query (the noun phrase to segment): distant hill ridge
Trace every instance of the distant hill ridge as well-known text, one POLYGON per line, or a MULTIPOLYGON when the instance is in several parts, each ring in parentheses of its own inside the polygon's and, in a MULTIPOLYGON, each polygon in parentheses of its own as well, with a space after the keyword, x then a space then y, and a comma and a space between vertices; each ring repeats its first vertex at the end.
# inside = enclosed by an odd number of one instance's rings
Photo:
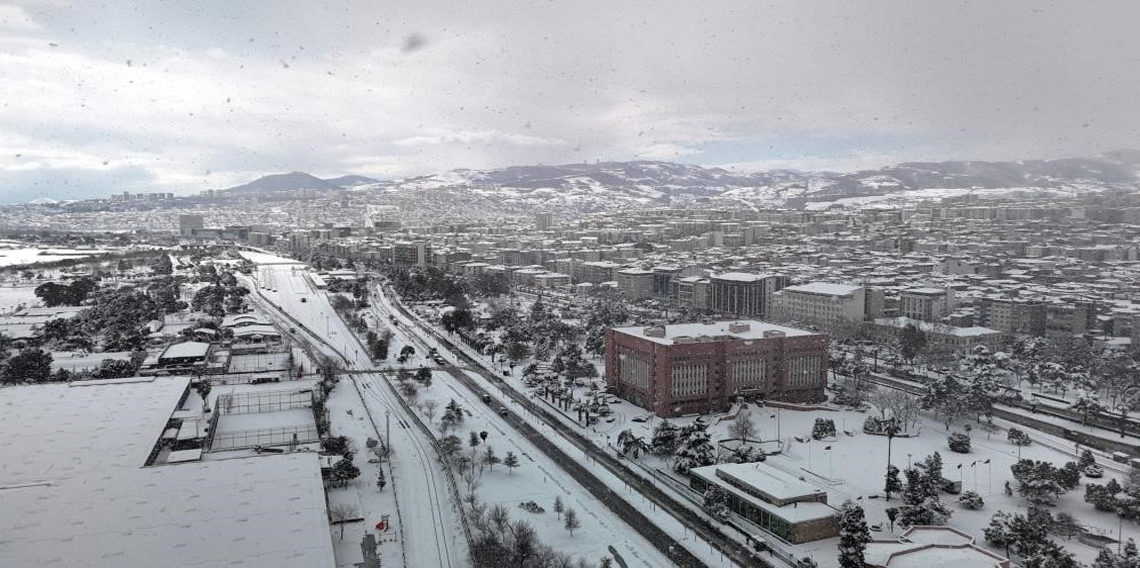
POLYGON ((581 203, 593 208, 612 202, 613 206, 660 205, 679 200, 703 198, 747 203, 760 206, 801 207, 806 203, 922 192, 933 195, 942 189, 966 190, 1029 189, 1076 191, 1086 188, 1134 188, 1140 179, 1140 150, 1119 150, 1092 157, 998 162, 976 161, 912 162, 849 173, 777 169, 750 173, 732 172, 723 168, 657 161, 640 161, 518 166, 484 170, 461 169, 392 181, 381 181, 353 174, 325 180, 302 172, 266 176, 225 191, 234 192, 268 192, 304 189, 333 191, 351 188, 398 192, 437 189, 476 194, 481 198, 506 203, 576 208, 581 203))

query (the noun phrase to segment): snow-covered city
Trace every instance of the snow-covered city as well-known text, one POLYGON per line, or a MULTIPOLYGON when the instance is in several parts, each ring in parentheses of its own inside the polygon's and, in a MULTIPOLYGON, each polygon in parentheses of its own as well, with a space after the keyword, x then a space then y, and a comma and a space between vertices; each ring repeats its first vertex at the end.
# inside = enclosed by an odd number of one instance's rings
POLYGON ((1140 126, 1139 3, 934 1, 513 2, 197 1, 82 3, 0 1, 0 568, 1140 568, 1140 126))

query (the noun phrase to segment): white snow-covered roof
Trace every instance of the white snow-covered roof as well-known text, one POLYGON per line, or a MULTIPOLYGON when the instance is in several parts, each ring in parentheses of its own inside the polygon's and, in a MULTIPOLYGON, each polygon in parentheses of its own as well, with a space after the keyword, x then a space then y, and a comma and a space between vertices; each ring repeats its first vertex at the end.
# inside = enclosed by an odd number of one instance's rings
POLYGON ((754 320, 727 320, 713 323, 697 323, 677 324, 662 326, 664 330, 664 337, 659 337, 647 334, 646 330, 655 328, 642 326, 635 326, 614 328, 615 332, 622 333, 666 345, 672 345, 680 338, 695 338, 701 336, 715 337, 720 336, 729 336, 739 339, 763 339, 765 332, 783 332, 787 337, 813 335, 812 332, 754 320), (729 327, 733 324, 744 324, 748 329, 736 326, 734 331, 729 327))
POLYGON ((865 552, 865 561, 868 566, 895 568, 994 568, 1002 565, 1007 559, 990 551, 977 546, 973 537, 949 527, 943 526, 918 526, 910 528, 896 541, 876 540, 867 544, 865 552))
POLYGON ((791 475, 762 463, 724 464, 711 466, 714 470, 756 489, 776 499, 783 500, 799 497, 824 493, 824 491, 791 475))
POLYGON ((239 314, 224 316, 222 323, 222 327, 232 327, 245 325, 260 324, 268 325, 269 323, 266 319, 256 314, 248 314, 239 314))
MULTIPOLYGON (((747 501, 756 507, 764 510, 791 523, 798 523, 831 517, 838 513, 836 509, 824 503, 807 501, 781 506, 767 502, 728 483, 716 475, 716 469, 724 465, 715 465, 691 469, 690 475, 696 475, 713 482, 738 498, 747 501)), ((753 464, 733 464, 737 465, 755 465, 753 464)))
POLYGON ((725 281, 748 282, 755 282, 771 276, 767 274, 757 274, 738 272, 728 272, 726 273, 718 274, 711 277, 714 279, 725 281))
POLYGON ((114 472, 90 472, 79 478, 46 485, 0 490, 0 532, 6 535, 4 547, 0 547, 0 566, 83 566, 92 568, 135 566, 193 567, 270 566, 281 568, 304 568, 335 565, 319 467, 314 453, 297 453, 142 468, 123 468, 114 472))
POLYGON ((946 295, 946 289, 925 287, 923 288, 911 288, 902 290, 901 293, 923 295, 946 295))
POLYGON ((119 379, 11 387, 0 389, 0 432, 10 433, 0 439, 0 487, 33 482, 92 478, 93 472, 142 467, 163 431, 182 394, 188 387, 189 377, 119 379))
POLYGON ((198 342, 188 341, 169 346, 160 356, 159 359, 166 359, 192 357, 205 357, 211 344, 203 342, 198 342))
POLYGON ((873 322, 878 325, 902 328, 912 324, 925 333, 935 333, 960 337, 969 337, 996 334, 1000 334, 1000 331, 989 328, 977 326, 965 327, 959 327, 922 321, 904 317, 895 317, 893 318, 877 318, 873 322))
POLYGON ((274 326, 270 325, 251 325, 235 328, 232 333, 236 337, 241 337, 254 335, 271 336, 280 336, 280 334, 274 326))
POLYGON ((782 291, 786 291, 829 296, 848 296, 862 290, 862 286, 824 282, 813 282, 805 284, 785 287, 782 291))

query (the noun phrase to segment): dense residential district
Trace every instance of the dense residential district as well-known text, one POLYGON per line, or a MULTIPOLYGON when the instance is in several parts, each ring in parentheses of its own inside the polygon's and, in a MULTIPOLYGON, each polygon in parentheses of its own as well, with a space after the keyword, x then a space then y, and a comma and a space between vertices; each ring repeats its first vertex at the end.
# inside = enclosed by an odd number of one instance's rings
POLYGON ((887 203, 787 209, 747 207, 697 199, 687 205, 543 210, 521 206, 441 224, 423 211, 441 208, 443 193, 424 190, 418 203, 371 199, 366 191, 184 196, 163 194, 7 207, 0 300, 0 566, 542 567, 787 566, 798 568, 1029 567, 1140 566, 1140 358, 1140 204, 1135 193, 948 195, 887 203))

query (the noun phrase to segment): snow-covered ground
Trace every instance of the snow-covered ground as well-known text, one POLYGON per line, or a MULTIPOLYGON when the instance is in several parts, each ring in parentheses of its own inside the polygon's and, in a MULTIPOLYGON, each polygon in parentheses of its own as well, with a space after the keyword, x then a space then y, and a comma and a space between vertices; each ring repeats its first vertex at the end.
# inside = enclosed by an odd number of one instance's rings
MULTIPOLYGON (((869 414, 852 411, 794 411, 752 406, 750 410, 759 425, 762 439, 784 441, 787 454, 770 457, 768 463, 785 471, 803 476, 805 480, 828 492, 830 504, 837 507, 846 499, 858 500, 866 507, 868 522, 890 528, 884 509, 901 504, 896 495, 889 504, 883 497, 882 489, 887 461, 887 439, 862 433, 862 424, 869 414), (815 418, 833 418, 840 437, 823 442, 796 442, 795 436, 808 441, 815 418)), ((956 495, 944 494, 943 499, 954 513, 947 524, 975 536, 979 545, 985 546, 982 530, 997 510, 1024 513, 1029 504, 1016 493, 1017 484, 1009 469, 1019 458, 1019 448, 1006 440, 1007 427, 1014 426, 1029 432, 1035 443, 1020 449, 1020 458, 1048 461, 1058 466, 1077 459, 1078 449, 1071 442, 997 419, 1001 431, 988 435, 974 424, 972 453, 960 454, 949 451, 945 426, 928 415, 923 417, 915 437, 893 439, 891 462, 901 469, 937 450, 943 457, 945 478, 962 481, 964 490, 976 490, 987 503, 984 508, 975 512, 958 507, 956 495), (1008 497, 1003 490, 1008 480, 1015 494, 1008 497)), ((1105 478, 1090 480, 1083 477, 1081 486, 1063 495, 1051 513, 1068 512, 1091 532, 1117 539, 1118 518, 1113 514, 1097 511, 1083 500, 1084 486, 1089 481, 1102 484, 1115 477, 1122 485, 1127 483, 1129 468, 1094 450, 1097 460, 1105 469, 1105 478)), ((614 421, 583 428, 576 421, 576 412, 558 416, 567 424, 573 425, 600 447, 616 442, 617 433, 627 428, 649 441, 654 426, 661 421, 643 409, 623 401, 611 405, 614 421), (647 422, 632 422, 633 417, 651 417, 647 422)), ((824 567, 837 566, 838 538, 800 545, 780 545, 794 555, 812 557, 824 567)), ((1074 539, 1060 542, 1083 562, 1091 562, 1099 550, 1074 539)), ((730 421, 718 422, 715 416, 705 416, 706 421, 714 424, 709 430, 713 440, 726 440, 730 421)), ((668 461, 647 455, 639 460, 650 469, 671 470, 668 461)), ((512 376, 503 378, 515 388, 526 393, 519 365, 512 376)), ((1123 538, 1140 538, 1140 529, 1128 522, 1123 528, 1123 538)), ((695 416, 672 421, 680 425, 695 420, 695 416)), ((875 533, 875 538, 891 538, 887 531, 875 533)), ((468 372, 472 377, 483 380, 477 373, 468 372)), ((468 349, 469 356, 481 357, 468 349)), ((584 387, 575 391, 580 398, 584 387)), ((960 431, 961 422, 951 431, 960 431)))
POLYGON ((111 251, 99 249, 33 248, 29 248, 22 244, 0 243, 0 267, 40 263, 44 263, 73 258, 82 258, 106 253, 111 251))
POLYGON ((38 297, 34 295, 35 286, 0 286, 0 313, 4 313, 9 312, 21 307, 36 307, 42 305, 38 297))
MULTIPOLYGON (((711 566, 732 566, 731 561, 714 550, 709 544, 698 537, 685 525, 672 516, 657 508, 652 502, 632 492, 625 482, 599 464, 591 469, 596 477, 616 493, 624 495, 633 503, 659 527, 687 549, 711 566)), ((533 425, 569 456, 582 456, 586 459, 582 450, 545 423, 541 417, 526 413, 533 421, 533 425)), ((525 412, 516 403, 478 373, 472 370, 464 371, 494 396, 495 405, 511 406, 517 412, 525 412)), ((417 325, 392 307, 391 298, 381 293, 376 304, 386 314, 395 314, 400 322, 399 328, 406 333, 417 325)), ((447 346, 426 335, 415 334, 427 347, 436 347, 448 361, 462 364, 447 346)), ((487 361, 487 368, 493 367, 486 358, 464 347, 465 354, 480 360, 487 361)), ((521 367, 516 367, 516 374, 520 373, 521 367)), ((637 414, 629 413, 631 417, 637 414)))

